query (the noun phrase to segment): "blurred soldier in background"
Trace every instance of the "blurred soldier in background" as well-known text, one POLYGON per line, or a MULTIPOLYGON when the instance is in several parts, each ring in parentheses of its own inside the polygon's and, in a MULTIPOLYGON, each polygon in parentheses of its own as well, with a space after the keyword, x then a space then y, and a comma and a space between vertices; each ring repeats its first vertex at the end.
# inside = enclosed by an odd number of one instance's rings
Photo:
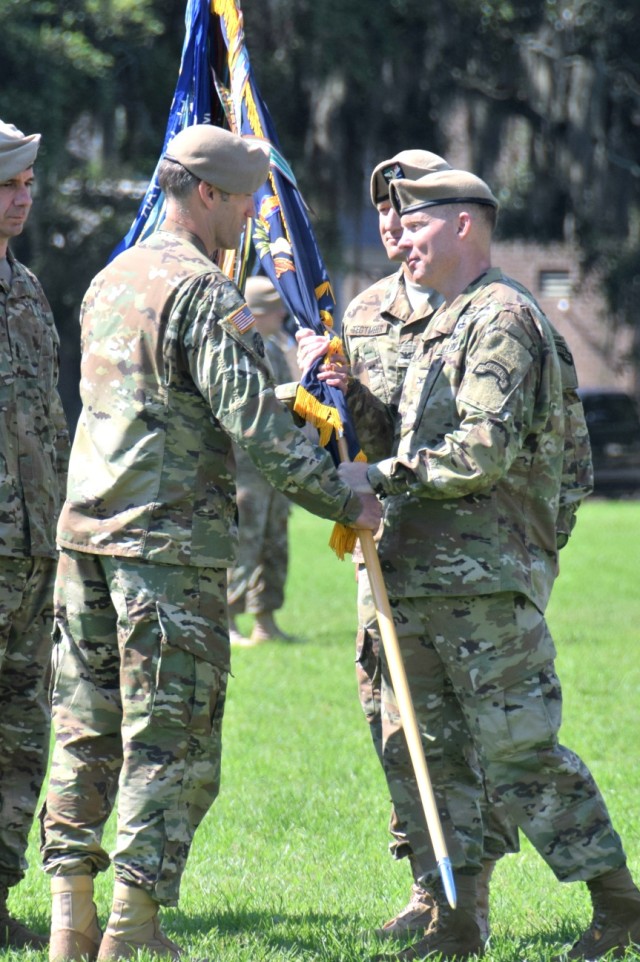
MULTIPOLYGON (((237 563, 229 572, 230 641, 232 645, 251 646, 270 640, 293 640, 292 636, 285 634, 276 623, 274 615, 283 605, 288 566, 288 523, 291 502, 279 491, 275 490, 255 468, 251 459, 239 446, 234 445, 236 464, 236 493, 238 508, 238 542, 237 563), (244 612, 254 615, 254 624, 249 637, 244 637, 237 627, 235 617, 244 612)), ((247 303, 256 320, 256 328, 263 338, 266 358, 271 366, 275 384, 291 382, 298 374, 289 367, 286 350, 289 338, 283 326, 287 310, 269 279, 264 276, 252 276, 247 279, 244 292, 247 303)))

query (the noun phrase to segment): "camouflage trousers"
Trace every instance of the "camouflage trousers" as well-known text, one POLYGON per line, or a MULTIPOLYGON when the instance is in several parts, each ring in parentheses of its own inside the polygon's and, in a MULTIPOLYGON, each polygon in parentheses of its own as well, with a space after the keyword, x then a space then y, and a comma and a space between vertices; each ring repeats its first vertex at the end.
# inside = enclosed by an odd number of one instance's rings
POLYGON ((49 558, 18 558, 0 557, 0 885, 11 887, 20 881, 27 867, 25 852, 48 760, 50 721, 47 691, 51 650, 52 600, 56 561, 49 558))
MULTIPOLYGON (((586 880, 625 864, 625 855, 600 793, 588 769, 576 755, 558 742, 562 705, 561 688, 554 670, 555 649, 543 616, 524 596, 507 593, 478 597, 419 597, 392 601, 394 619, 452 867, 478 872, 483 854, 481 791, 476 773, 460 752, 453 756, 448 745, 464 731, 477 752, 491 801, 503 805, 508 817, 528 838, 561 881, 586 880)), ((438 877, 393 691, 382 657, 382 685, 383 762, 394 805, 404 826, 423 882, 428 885, 438 877)))
POLYGON ((282 609, 288 566, 288 519, 290 511, 290 502, 282 493, 274 489, 254 470, 250 479, 244 479, 239 473, 237 493, 239 537, 236 564, 229 572, 228 595, 231 614, 271 612, 282 609))
MULTIPOLYGON (((473 792, 478 792, 483 830, 483 858, 494 860, 519 850, 518 829, 509 819, 503 805, 489 801, 483 776, 469 732, 460 714, 451 684, 447 684, 443 707, 447 714, 444 722, 447 738, 445 749, 449 759, 451 775, 469 782, 473 792)), ((358 632, 356 644, 356 674, 361 705, 368 723, 374 747, 384 770, 385 756, 382 749, 381 663, 380 658, 381 641, 366 567, 360 564, 357 570, 358 596, 358 632)), ((412 857, 412 850, 404 822, 392 804, 389 827, 392 838, 389 848, 395 859, 408 857, 421 876, 427 873, 424 854, 419 869, 412 857)), ((416 791, 412 767, 407 792, 416 791)), ((433 868, 437 873, 437 865, 434 859, 433 868)))
POLYGON ((53 875, 95 874, 109 867, 109 857, 102 847, 103 827, 117 802, 116 842, 111 856, 117 880, 144 888, 159 904, 176 905, 182 874, 196 829, 218 794, 220 781, 221 731, 229 664, 225 570, 154 564, 120 558, 62 551, 56 580, 51 702, 55 740, 47 796, 41 814, 44 870, 53 875))

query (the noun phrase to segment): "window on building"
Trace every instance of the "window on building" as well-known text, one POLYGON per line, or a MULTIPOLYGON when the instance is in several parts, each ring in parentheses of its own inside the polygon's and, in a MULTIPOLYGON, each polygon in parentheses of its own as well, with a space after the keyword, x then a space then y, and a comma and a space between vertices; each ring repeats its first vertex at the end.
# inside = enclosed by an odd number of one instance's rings
POLYGON ((538 285, 539 292, 541 296, 559 299, 560 298, 569 298, 572 293, 572 288, 570 272, 567 270, 542 270, 539 272, 538 285))

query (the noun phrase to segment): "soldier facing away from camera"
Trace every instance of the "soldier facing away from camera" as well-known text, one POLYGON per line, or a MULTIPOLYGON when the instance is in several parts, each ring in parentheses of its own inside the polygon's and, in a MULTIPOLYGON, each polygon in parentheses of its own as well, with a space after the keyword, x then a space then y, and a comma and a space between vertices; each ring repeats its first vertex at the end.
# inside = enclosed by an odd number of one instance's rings
POLYGON ((376 528, 381 512, 374 496, 361 499, 338 476, 328 453, 308 441, 278 398, 253 316, 235 285, 214 265, 214 251, 236 248, 244 221, 254 214, 253 193, 267 177, 269 158, 265 144, 209 125, 195 125, 179 133, 169 144, 157 174, 167 202, 163 227, 113 260, 93 281, 82 304, 82 410, 71 455, 70 484, 57 530, 61 553, 56 584, 52 708, 55 739, 50 780, 43 814, 43 868, 51 875, 52 913, 50 960, 134 958, 141 949, 175 960, 181 951, 159 928, 158 907, 178 903, 180 883, 194 833, 219 791, 221 728, 230 662, 226 570, 235 562, 236 510, 231 441, 242 447, 270 482, 303 507, 332 520, 376 528), (93 877, 113 864, 115 881, 111 913, 103 936, 93 900, 93 877), (117 833, 111 860, 101 845, 103 831, 117 794, 117 833))

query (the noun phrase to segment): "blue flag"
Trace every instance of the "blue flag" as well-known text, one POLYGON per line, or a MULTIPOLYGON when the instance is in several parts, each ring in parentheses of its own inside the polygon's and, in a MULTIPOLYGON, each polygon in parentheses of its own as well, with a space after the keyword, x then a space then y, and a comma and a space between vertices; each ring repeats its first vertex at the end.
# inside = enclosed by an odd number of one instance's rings
MULTIPOLYGON (((274 124, 260 93, 250 65, 239 4, 233 0, 212 0, 212 9, 218 17, 227 51, 228 87, 220 98, 230 100, 238 132, 244 135, 254 135, 269 141, 271 148, 269 179, 255 194, 257 214, 253 230, 253 243, 263 271, 274 284, 287 308, 298 324, 321 334, 332 328, 335 303, 332 287, 311 226, 308 209, 298 188, 294 174, 282 154, 274 124)), ((323 362, 321 358, 303 378, 296 401, 296 410, 319 429, 321 444, 329 448, 337 464, 340 460, 337 437, 344 438, 349 459, 360 457, 360 450, 341 391, 317 380, 317 370, 323 362)))
MULTIPOLYGON (((210 36, 212 25, 208 2, 204 0, 188 0, 185 18, 185 34, 178 79, 171 106, 161 153, 161 158, 169 141, 182 129, 194 124, 215 122, 212 116, 213 90, 209 52, 211 47, 210 36)), ((164 219, 164 199, 158 184, 156 167, 136 217, 129 231, 112 253, 111 258, 134 244, 155 230, 164 219)))
MULTIPOLYGON (((250 239, 262 270, 270 279, 296 323, 323 335, 332 330, 336 299, 311 226, 308 207, 303 200, 291 168, 283 156, 271 116, 259 92, 247 53, 240 4, 234 0, 188 0, 185 18, 185 36, 178 79, 165 132, 162 154, 170 140, 182 129, 195 123, 215 123, 243 135, 259 137, 270 144, 270 170, 267 182, 253 195, 257 212, 251 235, 247 232, 231 267, 227 256, 221 266, 240 286, 248 263, 250 239)), ((352 460, 363 457, 341 391, 318 380, 317 372, 324 359, 319 359, 300 382, 294 409, 318 428, 321 444, 329 449, 336 464, 345 456, 352 460)), ((164 199, 157 182, 157 166, 132 226, 111 257, 145 237, 158 227, 164 218, 164 199)), ((333 536, 333 546, 338 554, 351 550, 355 539, 346 528, 340 548, 340 536, 333 536)), ((340 339, 331 338, 331 350, 341 350, 340 339)))

